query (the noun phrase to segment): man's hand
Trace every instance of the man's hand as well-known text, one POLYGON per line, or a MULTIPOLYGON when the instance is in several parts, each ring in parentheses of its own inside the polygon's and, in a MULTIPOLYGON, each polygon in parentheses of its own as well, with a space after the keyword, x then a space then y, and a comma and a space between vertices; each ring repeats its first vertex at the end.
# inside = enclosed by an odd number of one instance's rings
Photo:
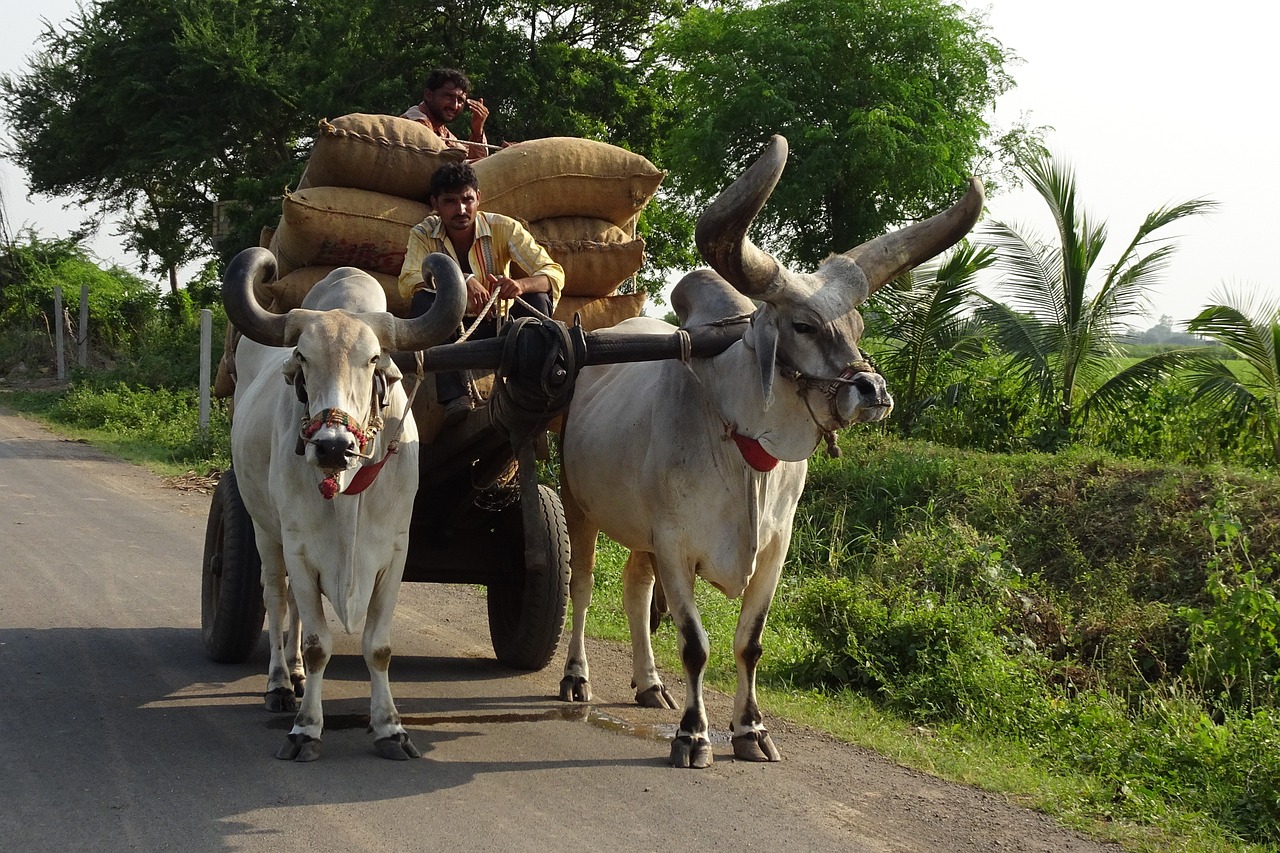
POLYGON ((481 140, 484 134, 484 125, 489 115, 489 110, 484 104, 482 99, 468 99, 467 104, 471 113, 471 133, 470 138, 473 142, 481 140))
POLYGON ((488 275, 490 290, 497 290, 503 299, 513 299, 523 294, 526 289, 520 280, 513 279, 509 276, 498 276, 492 274, 488 275))
MULTIPOLYGON (((470 316, 478 316, 488 301, 492 292, 490 288, 485 287, 475 275, 468 275, 466 280, 467 294, 467 309, 466 313, 470 316)), ((490 274, 491 285, 495 277, 490 274)))

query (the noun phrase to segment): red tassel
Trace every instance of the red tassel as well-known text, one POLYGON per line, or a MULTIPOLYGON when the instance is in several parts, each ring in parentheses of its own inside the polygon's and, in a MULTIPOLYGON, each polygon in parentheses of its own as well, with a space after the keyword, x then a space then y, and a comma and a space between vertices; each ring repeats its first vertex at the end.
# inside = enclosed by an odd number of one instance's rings
POLYGON ((733 431, 732 436, 739 450, 747 464, 757 471, 766 472, 771 471, 780 461, 767 452, 757 440, 742 435, 733 431))
POLYGON ((337 481, 335 475, 328 475, 319 485, 319 491, 325 500, 332 500, 339 490, 337 481))

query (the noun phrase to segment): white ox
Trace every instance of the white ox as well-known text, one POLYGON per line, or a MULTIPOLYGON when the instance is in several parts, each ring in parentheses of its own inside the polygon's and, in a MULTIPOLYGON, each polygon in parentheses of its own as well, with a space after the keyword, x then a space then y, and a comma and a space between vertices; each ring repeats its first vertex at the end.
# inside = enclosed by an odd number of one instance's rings
MULTIPOLYGON (((808 459, 823 438, 850 424, 887 418, 893 401, 857 346, 864 324, 855 308, 886 282, 954 245, 969 231, 983 207, 981 185, 973 180, 964 199, 947 212, 829 258, 813 274, 792 273, 751 242, 746 233, 778 181, 788 152, 785 139, 776 135, 761 158, 711 204, 696 225, 697 247, 715 271, 699 270, 683 278, 672 297, 686 328, 741 313, 752 315, 744 337, 715 358, 596 366, 580 372, 562 439, 564 501, 571 542, 574 626, 559 697, 567 701, 588 701, 591 697, 584 634, 585 613, 590 602, 596 538, 600 530, 631 551, 624 570, 624 601, 632 638, 634 699, 643 706, 677 708, 655 667, 650 640, 651 600, 664 594, 676 627, 686 680, 684 710, 671 750, 672 765, 700 768, 713 763, 701 682, 710 647, 694 599, 695 576, 701 576, 729 597, 743 597, 734 643, 738 685, 730 728, 734 755, 741 760, 779 761, 756 700, 755 679, 765 621, 788 549, 794 514, 805 482, 808 459)), ((640 317, 617 326, 618 332, 670 334, 669 324, 640 317)))
POLYGON ((424 277, 434 277, 440 296, 427 316, 403 321, 387 313, 385 294, 375 278, 355 268, 339 268, 313 287, 300 308, 281 316, 267 312, 255 300, 253 284, 274 277, 275 260, 265 249, 247 249, 232 261, 223 284, 228 316, 244 335, 235 354, 239 369, 230 442, 241 498, 252 519, 260 558, 271 649, 266 705, 273 711, 299 710, 279 758, 306 761, 318 759, 323 725, 322 686, 333 646, 321 597, 326 596, 343 628, 351 634, 364 622, 362 650, 371 678, 371 726, 378 755, 392 759, 419 757, 395 709, 388 678, 392 618, 406 560, 410 518, 419 478, 417 432, 391 351, 420 350, 440 342, 457 326, 464 308, 465 285, 455 262, 443 255, 431 255, 424 264, 424 277), (398 450, 388 457, 389 443, 399 431, 398 450))

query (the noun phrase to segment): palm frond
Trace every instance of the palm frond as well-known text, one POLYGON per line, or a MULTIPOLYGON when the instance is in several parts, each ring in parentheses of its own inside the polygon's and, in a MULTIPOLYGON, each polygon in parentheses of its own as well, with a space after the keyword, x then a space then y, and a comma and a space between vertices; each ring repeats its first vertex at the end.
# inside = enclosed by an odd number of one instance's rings
POLYGON ((1119 411, 1137 395, 1146 396, 1157 382, 1176 372, 1201 363, 1205 358, 1193 349, 1179 349, 1156 354, 1140 361, 1120 371, 1103 383, 1085 399, 1079 410, 1080 421, 1084 422, 1096 412, 1114 413, 1119 411))
POLYGON ((1062 300, 1061 261, 1058 250, 1041 242, 1034 234, 1021 232, 1013 226, 999 221, 994 221, 984 228, 983 233, 995 255, 994 268, 1001 273, 997 285, 1019 309, 1058 323, 1064 322, 1067 309, 1062 300))
POLYGON ((1188 331, 1205 336, 1230 349, 1242 358, 1270 385, 1280 384, 1280 367, 1277 363, 1277 336, 1280 319, 1274 313, 1269 322, 1248 316, 1239 309, 1230 305, 1213 305, 1206 308, 1188 323, 1188 331))

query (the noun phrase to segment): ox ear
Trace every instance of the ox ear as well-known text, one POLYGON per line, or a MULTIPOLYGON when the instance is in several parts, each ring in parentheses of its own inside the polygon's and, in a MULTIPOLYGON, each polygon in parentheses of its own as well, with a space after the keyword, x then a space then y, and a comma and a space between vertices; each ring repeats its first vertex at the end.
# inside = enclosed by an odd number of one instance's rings
POLYGON ((308 401, 305 383, 305 375, 302 370, 302 359, 295 350, 284 364, 282 371, 286 383, 293 386, 298 400, 305 405, 308 401))
POLYGON ((301 367, 302 361, 295 349, 283 366, 282 371, 287 384, 292 385, 301 377, 301 367))
POLYGON ((402 380, 403 374, 391 357, 390 353, 383 349, 375 370, 384 380, 388 387, 402 380))
POLYGON ((744 336, 744 342, 756 352, 765 410, 769 409, 774 401, 773 386, 776 369, 776 356, 778 337, 778 319, 776 310, 770 303, 762 303, 752 316, 750 326, 744 336))

